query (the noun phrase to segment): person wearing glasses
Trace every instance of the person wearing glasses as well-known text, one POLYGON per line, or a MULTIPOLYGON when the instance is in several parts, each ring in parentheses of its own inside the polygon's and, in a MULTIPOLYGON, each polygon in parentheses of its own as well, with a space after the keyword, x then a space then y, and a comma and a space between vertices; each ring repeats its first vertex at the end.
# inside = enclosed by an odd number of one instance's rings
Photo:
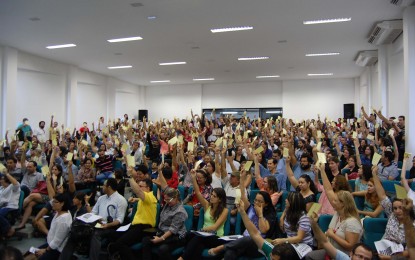
POLYGON ((42 245, 37 249, 35 254, 37 259, 46 260, 53 260, 58 259, 67 241, 69 235, 70 229, 72 222, 72 217, 69 212, 70 204, 70 197, 65 194, 60 193, 56 195, 52 201, 52 209, 56 212, 51 223, 51 227, 48 233, 47 238, 47 243, 42 245))
POLYGON ((313 215, 310 219, 311 225, 314 235, 315 239, 317 240, 319 245, 323 247, 327 254, 331 259, 342 260, 375 260, 379 259, 377 253, 373 251, 370 247, 365 244, 361 243, 356 243, 353 247, 349 255, 338 249, 333 245, 329 241, 327 236, 323 232, 320 228, 317 222, 318 218, 316 213, 313 213, 313 215))
POLYGON ((128 167, 127 174, 133 178, 129 179, 130 186, 138 198, 138 203, 136 212, 128 230, 123 233, 120 238, 108 245, 108 251, 112 257, 116 253, 120 254, 121 259, 135 259, 132 249, 130 247, 136 243, 142 242, 141 241, 145 235, 144 230, 156 226, 157 204, 157 200, 152 192, 153 182, 149 179, 144 179, 138 182, 134 181, 137 174, 133 167, 128 167))
MULTIPOLYGON (((276 218, 276 212, 269 194, 264 191, 259 191, 254 200, 254 204, 250 203, 245 194, 245 189, 241 189, 241 202, 243 200, 244 208, 249 218, 261 234, 262 238, 270 237, 273 233, 273 229, 276 218)), ((255 242, 250 236, 248 230, 245 230, 242 238, 236 240, 223 245, 218 246, 209 250, 209 255, 217 255, 224 251, 224 260, 237 259, 238 257, 243 255, 249 257, 258 257, 262 255, 257 251, 257 246, 255 242)), ((245 170, 242 170, 240 174, 241 178, 241 182, 245 182, 246 174, 245 170)))
POLYGON ((152 182, 155 183, 161 188, 164 199, 164 206, 160 214, 160 219, 158 227, 158 231, 155 236, 145 236, 142 241, 143 245, 142 260, 148 260, 152 259, 152 252, 154 247, 158 247, 156 251, 158 256, 156 259, 173 259, 170 253, 177 248, 185 245, 186 239, 185 241, 186 229, 185 222, 188 216, 187 213, 180 200, 180 194, 178 190, 168 186, 166 179, 164 177, 163 172, 160 167, 158 174, 158 178, 152 182))

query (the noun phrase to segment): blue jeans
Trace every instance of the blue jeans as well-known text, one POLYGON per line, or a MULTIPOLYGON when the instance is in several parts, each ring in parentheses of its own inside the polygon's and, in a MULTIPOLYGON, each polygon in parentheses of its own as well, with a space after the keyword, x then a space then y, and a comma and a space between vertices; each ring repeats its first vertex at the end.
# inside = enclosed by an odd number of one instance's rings
POLYGON ((96 179, 98 183, 102 183, 101 184, 105 182, 105 180, 106 180, 111 177, 112 174, 113 176, 113 172, 109 172, 111 171, 107 172, 103 172, 96 176, 96 179))
POLYGON ((2 208, 0 208, 0 216, 6 217, 9 212, 17 209, 13 209, 4 207, 2 208))

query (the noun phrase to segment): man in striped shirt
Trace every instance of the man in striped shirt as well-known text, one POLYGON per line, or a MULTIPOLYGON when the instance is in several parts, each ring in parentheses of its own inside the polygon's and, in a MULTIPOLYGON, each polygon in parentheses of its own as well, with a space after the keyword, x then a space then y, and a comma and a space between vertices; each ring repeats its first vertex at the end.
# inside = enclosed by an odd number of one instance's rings
POLYGON ((105 151, 104 149, 100 149, 98 153, 100 158, 96 159, 96 160, 95 164, 97 168, 98 169, 96 178, 98 182, 102 183, 110 177, 113 173, 113 156, 111 155, 105 155, 105 151))

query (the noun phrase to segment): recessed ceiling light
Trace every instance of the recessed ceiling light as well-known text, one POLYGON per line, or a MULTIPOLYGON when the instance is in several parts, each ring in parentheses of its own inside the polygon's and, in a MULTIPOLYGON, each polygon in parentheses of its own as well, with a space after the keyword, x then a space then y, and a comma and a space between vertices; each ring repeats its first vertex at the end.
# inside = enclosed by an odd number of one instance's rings
POLYGON ((121 69, 128 68, 132 68, 132 66, 130 65, 124 65, 122 66, 118 66, 106 67, 109 69, 121 69))
POLYGON ((265 56, 263 57, 242 57, 238 58, 239 61, 243 61, 254 60, 265 60, 270 58, 265 56))
POLYGON ((264 76, 256 76, 257 79, 268 78, 277 78, 281 76, 277 75, 266 75, 264 76))
POLYGON ((213 33, 225 32, 240 31, 247 30, 251 30, 254 28, 250 26, 246 26, 244 27, 237 27, 225 28, 211 29, 212 34, 213 33))
POLYGON ((306 75, 310 76, 330 76, 334 74, 332 73, 311 73, 306 75))
POLYGON ((279 40, 278 43, 287 43, 287 40, 279 40))
POLYGON ((157 18, 156 16, 148 16, 147 19, 149 20, 153 20, 157 18))
POLYGON ((193 81, 211 81, 216 79, 213 78, 195 78, 197 79, 193 79, 193 81))
POLYGON ((36 21, 40 21, 40 18, 36 17, 32 17, 28 19, 35 22, 36 21))
POLYGON ((107 40, 109 42, 113 43, 120 42, 133 41, 142 40, 143 38, 139 36, 135 36, 133 37, 119 38, 107 40))
POLYGON ((73 44, 64 44, 60 45, 55 45, 45 47, 48 49, 52 49, 65 48, 74 47, 77 45, 73 44))
POLYGON ((331 56, 338 55, 341 53, 335 52, 331 53, 318 53, 306 54, 305 56, 309 57, 320 56, 331 56))
POLYGON ((159 63, 160 66, 175 65, 182 65, 187 63, 185 62, 165 62, 163 63, 159 63))
POLYGON ((337 18, 333 19, 329 19, 317 20, 313 20, 303 21, 303 24, 307 25, 314 24, 332 23, 344 22, 351 21, 351 18, 337 18))
POLYGON ((168 83, 171 81, 169 80, 157 80, 153 81, 150 81, 150 83, 168 83))
POLYGON ((135 3, 134 3, 129 4, 133 7, 141 7, 144 5, 141 3, 137 2, 135 3))

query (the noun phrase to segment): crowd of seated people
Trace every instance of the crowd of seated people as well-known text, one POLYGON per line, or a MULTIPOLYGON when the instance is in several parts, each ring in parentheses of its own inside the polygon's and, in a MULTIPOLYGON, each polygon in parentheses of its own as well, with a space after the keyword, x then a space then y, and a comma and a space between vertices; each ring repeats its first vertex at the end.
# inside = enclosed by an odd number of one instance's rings
POLYGON ((415 214, 412 204, 415 194, 412 190, 415 176, 415 158, 411 170, 406 171, 410 158, 405 152, 405 116, 387 118, 375 109, 369 116, 362 106, 362 118, 331 120, 318 118, 297 122, 284 118, 252 119, 212 114, 209 118, 204 114, 194 115, 186 119, 148 121, 130 120, 127 115, 114 121, 107 121, 102 117, 90 127, 84 121, 81 128, 70 129, 58 124, 52 115, 49 130, 43 120, 35 130, 25 118, 14 133, 7 131, 4 140, 0 140, 0 236, 2 240, 12 239, 16 232, 25 228, 30 219, 36 236, 45 236, 45 244, 36 246, 35 256, 39 259, 70 259, 77 254, 84 254, 90 259, 156 259, 237 258, 304 259, 414 259, 415 240, 406 236, 414 232, 415 214), (365 224, 368 219, 383 219, 387 222, 378 240, 385 240, 403 248, 393 255, 376 249, 372 241, 368 241, 365 235, 365 224), (400 183, 407 192, 408 199, 399 198, 386 186, 400 183), (91 224, 80 222, 79 217, 88 213, 100 217, 91 224), (80 240, 74 237, 79 227, 91 231, 80 240), (229 240, 222 238, 232 234, 242 235, 229 240), (331 217, 325 228, 320 219, 331 217), (319 203, 320 209, 314 212, 315 203, 319 203))

